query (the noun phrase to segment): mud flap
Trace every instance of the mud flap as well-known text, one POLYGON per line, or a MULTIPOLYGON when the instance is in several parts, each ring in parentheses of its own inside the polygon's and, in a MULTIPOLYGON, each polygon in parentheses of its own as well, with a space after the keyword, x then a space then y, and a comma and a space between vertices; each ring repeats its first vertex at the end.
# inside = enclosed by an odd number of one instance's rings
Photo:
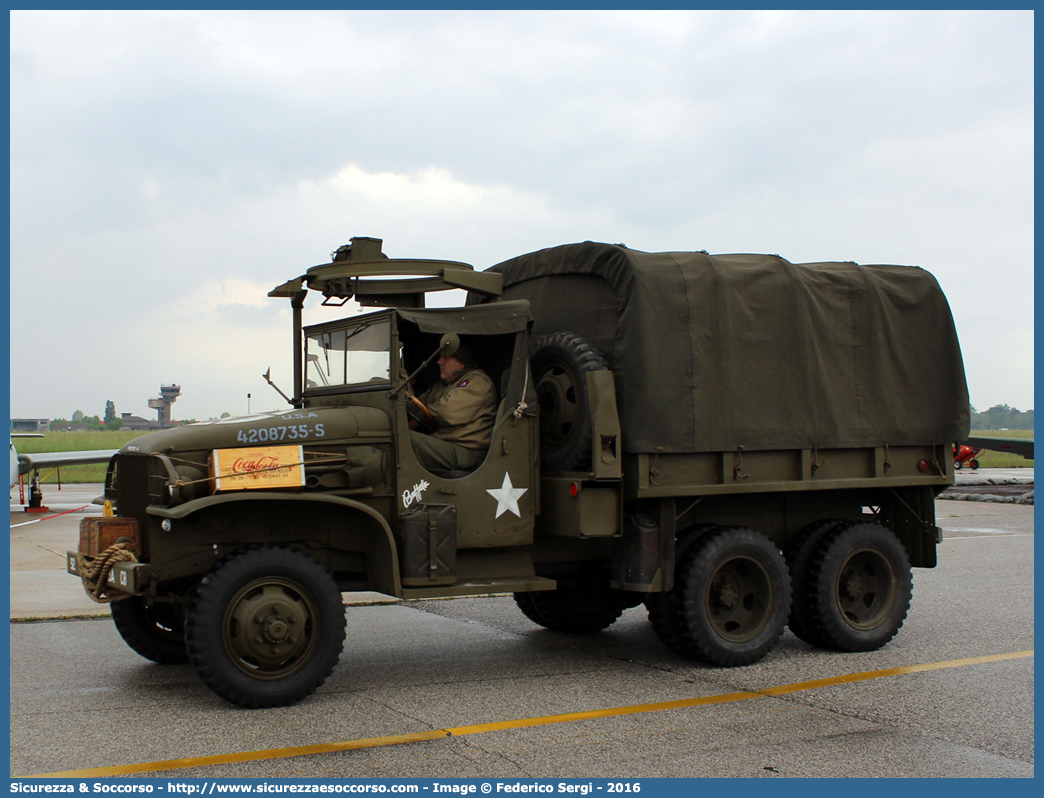
POLYGON ((646 592, 656 588, 657 576, 662 560, 660 526, 649 516, 631 514, 625 517, 622 537, 615 540, 611 587, 619 589, 646 592))

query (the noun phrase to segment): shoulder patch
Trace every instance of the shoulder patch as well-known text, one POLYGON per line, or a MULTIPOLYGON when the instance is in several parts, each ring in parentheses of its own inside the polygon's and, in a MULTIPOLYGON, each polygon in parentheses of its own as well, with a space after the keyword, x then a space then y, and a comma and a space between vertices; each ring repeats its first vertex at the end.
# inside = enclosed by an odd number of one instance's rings
POLYGON ((470 380, 465 380, 460 383, 459 383, 458 387, 465 387, 469 384, 470 380))

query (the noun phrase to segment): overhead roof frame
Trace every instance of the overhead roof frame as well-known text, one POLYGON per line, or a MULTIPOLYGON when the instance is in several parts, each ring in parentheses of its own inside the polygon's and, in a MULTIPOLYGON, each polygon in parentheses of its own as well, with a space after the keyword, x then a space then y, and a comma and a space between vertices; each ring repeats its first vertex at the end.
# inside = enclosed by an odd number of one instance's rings
POLYGON ((502 275, 491 272, 476 272, 470 264, 454 261, 415 259, 390 259, 381 252, 382 240, 356 237, 335 252, 330 263, 313 266, 303 275, 278 286, 269 293, 270 297, 296 298, 313 289, 324 294, 326 304, 335 299, 345 301, 354 298, 362 305, 424 308, 424 296, 427 292, 460 289, 493 297, 502 296, 502 275))

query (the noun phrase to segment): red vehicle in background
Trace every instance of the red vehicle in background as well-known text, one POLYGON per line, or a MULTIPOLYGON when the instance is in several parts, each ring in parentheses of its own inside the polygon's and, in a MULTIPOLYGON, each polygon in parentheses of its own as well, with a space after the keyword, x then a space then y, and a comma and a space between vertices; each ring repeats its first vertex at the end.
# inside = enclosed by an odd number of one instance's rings
POLYGON ((965 464, 969 465, 971 469, 976 470, 980 467, 977 458, 985 449, 976 448, 966 445, 956 444, 953 453, 955 470, 960 470, 965 464))

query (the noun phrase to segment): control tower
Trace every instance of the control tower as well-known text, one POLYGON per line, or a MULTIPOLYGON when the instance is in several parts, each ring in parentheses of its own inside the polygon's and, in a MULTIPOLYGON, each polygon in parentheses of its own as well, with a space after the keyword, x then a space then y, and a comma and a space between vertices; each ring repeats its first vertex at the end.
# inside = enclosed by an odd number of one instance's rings
POLYGON ((171 406, 181 394, 181 385, 160 385, 160 398, 154 398, 149 400, 148 405, 150 409, 156 409, 158 412, 158 421, 161 426, 166 427, 171 425, 171 406))

